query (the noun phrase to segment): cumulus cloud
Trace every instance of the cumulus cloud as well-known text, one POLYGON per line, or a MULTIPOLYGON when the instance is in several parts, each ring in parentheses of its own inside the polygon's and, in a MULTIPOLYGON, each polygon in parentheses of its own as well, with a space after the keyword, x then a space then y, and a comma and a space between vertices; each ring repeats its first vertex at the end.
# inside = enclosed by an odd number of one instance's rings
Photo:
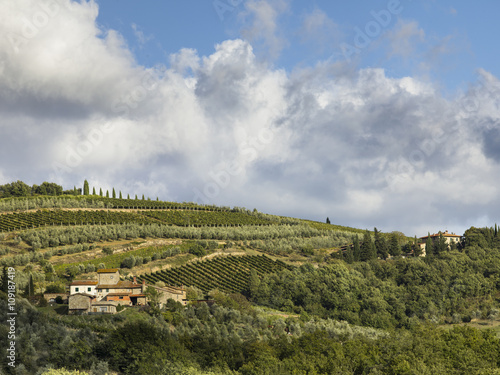
MULTIPOLYGON (((223 41, 209 56, 200 56, 196 50, 184 49, 172 55, 168 67, 147 68, 137 65, 121 36, 111 30, 101 30, 96 26, 97 6, 94 2, 54 1, 52 16, 34 0, 1 3, 0 8, 0 62, 0 161, 0 184, 19 179, 35 184, 50 179, 70 188, 87 178, 92 185, 106 189, 116 188, 125 194, 137 194, 171 200, 244 206, 272 213, 322 220, 328 216, 335 223, 365 228, 377 227, 383 231, 400 230, 410 235, 445 229, 460 231, 481 218, 494 218, 500 207, 498 190, 499 160, 499 80, 484 70, 468 91, 453 98, 443 97, 434 85, 412 77, 392 78, 382 69, 345 70, 345 65, 327 62, 291 73, 270 67, 255 57, 252 43, 241 39, 223 41), (10 40, 23 35, 24 22, 43 10, 49 17, 48 22, 15 49, 10 40)), ((249 10, 267 6, 263 1, 246 2, 249 10)))

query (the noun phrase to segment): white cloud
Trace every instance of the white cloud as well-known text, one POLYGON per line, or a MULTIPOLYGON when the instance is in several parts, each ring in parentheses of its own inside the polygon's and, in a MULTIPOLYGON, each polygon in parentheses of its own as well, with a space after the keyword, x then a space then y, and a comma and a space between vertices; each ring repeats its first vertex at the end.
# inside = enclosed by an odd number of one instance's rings
MULTIPOLYGON (((95 21, 98 10, 96 3, 60 1, 58 11, 41 31, 17 52, 5 37, 1 38, 0 93, 0 178, 39 183, 49 178, 69 188, 86 178, 98 187, 171 200, 211 202, 219 204, 245 206, 272 213, 322 220, 328 216, 335 223, 365 228, 377 227, 385 231, 401 230, 410 235, 446 228, 458 232, 473 224, 468 218, 483 217, 494 218, 499 209, 498 182, 500 156, 499 103, 500 82, 493 75, 481 70, 479 82, 457 98, 444 98, 432 84, 412 77, 390 78, 383 69, 346 70, 344 65, 325 63, 291 73, 272 68, 256 59, 251 43, 241 40, 229 40, 219 44, 210 56, 201 56, 194 50, 184 49, 171 56, 171 66, 148 69, 137 65, 123 40, 116 32, 98 30, 95 21)), ((24 19, 40 9, 36 0, 0 3, 0 31, 3 36, 21 31, 24 19)), ((253 1, 247 7, 265 7, 267 3, 253 1)), ((268 30, 273 30, 276 14, 269 19, 268 30)), ((409 35, 419 35, 418 28, 411 26, 409 35)))

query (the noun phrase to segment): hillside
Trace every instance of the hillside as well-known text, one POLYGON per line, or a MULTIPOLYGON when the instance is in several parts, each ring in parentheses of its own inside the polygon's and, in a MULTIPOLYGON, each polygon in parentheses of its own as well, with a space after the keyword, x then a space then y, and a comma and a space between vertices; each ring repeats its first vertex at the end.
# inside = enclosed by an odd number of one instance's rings
MULTIPOLYGON (((415 240, 398 233, 384 233, 261 213, 256 210, 137 199, 108 198, 92 195, 60 195, 0 198, 0 265, 14 267, 17 292, 19 357, 30 373, 35 373, 46 365, 104 373, 109 369, 120 373, 191 374, 336 373, 342 374, 367 373, 375 368, 380 373, 410 374, 415 373, 460 373, 495 374, 500 366, 500 236, 496 228, 470 228, 459 248, 434 249, 425 257, 415 256, 415 240), (147 285, 185 287, 191 304, 184 308, 172 301, 160 308, 153 304, 140 309, 131 307, 111 316, 67 316, 63 305, 46 306, 40 294, 45 291, 63 292, 71 280, 96 280, 96 270, 118 268, 122 280, 146 281, 147 285), (193 301, 210 299, 210 306, 193 301)), ((0 307, 7 308, 7 295, 0 291, 0 307)), ((3 359, 2 367, 10 371, 3 359)))
MULTIPOLYGON (((230 254, 246 255, 264 254, 281 259, 289 264, 299 264, 308 260, 321 261, 341 246, 352 243, 353 235, 363 232, 357 229, 265 214, 236 207, 232 208, 144 199, 120 199, 89 195, 36 196, 0 198, 0 261, 2 265, 15 266, 21 271, 28 271, 34 277, 36 290, 43 290, 51 283, 79 277, 90 277, 97 268, 112 267, 121 268, 124 276, 138 275, 188 263, 199 257, 207 254, 224 256, 230 254)), ((209 286, 228 290, 226 286, 212 282, 209 286)), ((198 283, 192 284, 206 292, 209 288, 198 283)), ((233 291, 243 291, 248 286, 240 284, 239 290, 229 288, 233 291)), ((20 273, 21 285, 27 281, 20 273)))

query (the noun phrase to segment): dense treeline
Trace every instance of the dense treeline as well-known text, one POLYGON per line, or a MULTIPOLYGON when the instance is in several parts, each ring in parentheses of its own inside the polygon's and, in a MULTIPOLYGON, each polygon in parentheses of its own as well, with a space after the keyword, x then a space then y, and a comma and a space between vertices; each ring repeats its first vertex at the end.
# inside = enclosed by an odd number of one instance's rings
POLYGON ((26 198, 27 197, 4 199, 0 201, 0 212, 22 211, 39 209, 52 208, 58 209, 59 208, 108 208, 104 199, 95 199, 70 196, 59 196, 55 197, 39 196, 26 198))
POLYGON ((30 186, 23 182, 18 180, 18 181, 2 185, 0 185, 0 198, 17 197, 25 197, 35 195, 47 195, 54 196, 63 194, 63 187, 55 183, 44 182, 40 185, 36 185, 30 186))
MULTIPOLYGON (((150 309, 149 313, 121 314, 113 316, 57 316, 38 312, 24 301, 18 300, 18 325, 16 346, 17 366, 15 370, 6 365, 6 356, 0 357, 0 364, 6 374, 36 373, 50 367, 85 370, 89 373, 101 375, 113 370, 125 374, 173 375, 178 374, 243 374, 247 375, 278 374, 461 374, 493 375, 500 373, 500 342, 491 331, 460 327, 447 330, 437 328, 433 325, 416 325, 408 329, 383 331, 352 326, 344 322, 317 319, 279 318, 271 319, 250 306, 241 295, 224 295, 220 293, 214 296, 216 303, 210 307, 204 303, 183 307, 171 300, 164 311, 150 309)), ((7 325, 3 321, 0 327, 0 346, 7 347, 7 325)), ((5 312, 7 305, 5 296, 0 292, 0 311, 5 312)))
POLYGON ((269 275, 251 285, 251 297, 256 303, 288 311, 305 312, 326 318, 345 320, 351 323, 381 328, 408 327, 422 319, 435 322, 459 322, 488 317, 494 319, 499 316, 500 276, 500 251, 496 249, 483 249, 474 245, 466 248, 464 252, 448 252, 438 257, 418 258, 399 258, 387 261, 375 260, 367 262, 356 262, 349 266, 343 262, 335 260, 330 264, 316 269, 308 264, 294 271, 286 270, 269 275))
POLYGON ((478 246, 480 248, 495 248, 500 249, 500 236, 499 229, 495 223, 495 227, 485 228, 478 228, 472 227, 465 232, 464 235, 465 240, 464 247, 478 246))

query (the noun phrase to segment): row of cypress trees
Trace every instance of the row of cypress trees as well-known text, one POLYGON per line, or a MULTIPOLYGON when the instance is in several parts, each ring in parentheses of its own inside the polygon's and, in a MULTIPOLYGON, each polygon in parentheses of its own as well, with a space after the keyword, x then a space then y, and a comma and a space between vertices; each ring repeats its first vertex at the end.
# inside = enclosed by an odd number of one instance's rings
MULTIPOLYGON (((90 188, 89 184, 87 180, 84 181, 83 190, 83 195, 90 195, 90 188)), ((115 188, 113 188, 112 191, 112 198, 117 198, 115 188)), ((104 197, 103 192, 101 187, 99 190, 99 196, 104 197)), ((95 187, 93 187, 92 191, 92 195, 97 195, 95 187)), ((122 193, 123 192, 119 191, 119 199, 123 199, 122 193)), ((109 190, 106 190, 106 198, 110 198, 109 194, 109 190)), ((142 198, 142 200, 145 200, 145 197, 143 193, 142 198)), ((128 194, 126 199, 130 199, 130 195, 128 194)), ((136 193, 135 197, 136 201, 138 198, 137 194, 136 193)))

